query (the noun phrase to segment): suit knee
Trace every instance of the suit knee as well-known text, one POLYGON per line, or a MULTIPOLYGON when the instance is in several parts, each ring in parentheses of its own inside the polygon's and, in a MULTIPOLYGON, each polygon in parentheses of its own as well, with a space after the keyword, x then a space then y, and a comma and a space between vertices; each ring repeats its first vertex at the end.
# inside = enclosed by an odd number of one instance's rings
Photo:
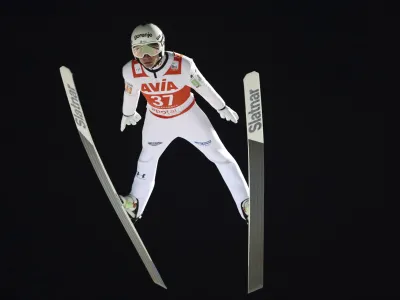
POLYGON ((157 145, 153 146, 144 146, 139 157, 139 161, 142 162, 148 162, 154 160, 158 160, 161 155, 164 151, 166 147, 165 145, 157 145))
POLYGON ((233 162, 234 160, 231 154, 224 148, 220 148, 216 149, 209 149, 211 150, 204 153, 209 160, 217 164, 225 164, 233 162))
POLYGON ((142 162, 148 162, 154 159, 155 158, 154 151, 152 151, 148 149, 144 148, 141 153, 139 157, 139 161, 142 162))

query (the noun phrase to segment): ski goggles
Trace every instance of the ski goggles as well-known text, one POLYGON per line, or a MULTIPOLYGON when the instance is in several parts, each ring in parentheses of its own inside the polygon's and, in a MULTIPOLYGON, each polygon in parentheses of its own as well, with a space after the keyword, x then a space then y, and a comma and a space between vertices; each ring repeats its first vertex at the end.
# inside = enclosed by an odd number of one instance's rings
POLYGON ((149 44, 133 46, 132 49, 132 51, 134 56, 139 58, 143 58, 146 54, 150 56, 154 56, 160 53, 161 51, 161 45, 158 43, 151 43, 149 44))

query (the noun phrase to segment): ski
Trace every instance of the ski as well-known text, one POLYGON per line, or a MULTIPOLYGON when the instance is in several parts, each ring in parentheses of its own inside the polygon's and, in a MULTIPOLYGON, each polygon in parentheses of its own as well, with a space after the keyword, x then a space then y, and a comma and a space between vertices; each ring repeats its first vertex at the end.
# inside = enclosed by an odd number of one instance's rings
POLYGON ((71 70, 64 66, 60 67, 60 72, 72 113, 76 125, 82 142, 91 162, 98 177, 113 207, 143 262, 153 281, 157 284, 166 289, 167 288, 162 279, 146 248, 126 211, 123 208, 119 197, 108 175, 96 148, 88 127, 78 95, 71 70))
POLYGON ((263 126, 262 106, 260 80, 259 73, 254 71, 245 75, 243 80, 244 86, 246 114, 247 130, 248 156, 248 177, 250 193, 250 212, 248 230, 248 279, 247 286, 248 294, 259 289, 263 288, 264 247, 264 149, 263 126))

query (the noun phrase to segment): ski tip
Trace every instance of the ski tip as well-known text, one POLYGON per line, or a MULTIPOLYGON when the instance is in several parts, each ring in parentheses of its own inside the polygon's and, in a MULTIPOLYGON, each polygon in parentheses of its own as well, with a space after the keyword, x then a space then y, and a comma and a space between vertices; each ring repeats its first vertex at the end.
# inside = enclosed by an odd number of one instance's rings
POLYGON ((252 71, 250 72, 245 75, 243 80, 249 79, 250 78, 259 77, 259 73, 256 71, 252 71))
POLYGON ((71 72, 70 69, 65 66, 62 66, 59 68, 60 72, 65 72, 66 71, 71 72))
POLYGON ((246 76, 254 75, 259 74, 257 71, 253 70, 253 71, 247 73, 246 76))

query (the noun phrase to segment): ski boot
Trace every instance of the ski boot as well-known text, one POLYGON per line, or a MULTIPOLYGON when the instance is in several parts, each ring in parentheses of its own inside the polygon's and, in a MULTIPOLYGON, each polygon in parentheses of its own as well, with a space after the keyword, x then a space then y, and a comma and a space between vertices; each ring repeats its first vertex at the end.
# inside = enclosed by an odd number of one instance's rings
POLYGON ((245 199, 241 204, 241 207, 243 214, 245 217, 246 223, 248 224, 250 209, 249 198, 245 199))
POLYGON ((141 217, 141 216, 138 217, 137 215, 139 207, 139 201, 133 195, 129 194, 126 196, 122 196, 120 195, 121 202, 123 207, 130 217, 133 223, 133 224, 138 221, 141 217))

